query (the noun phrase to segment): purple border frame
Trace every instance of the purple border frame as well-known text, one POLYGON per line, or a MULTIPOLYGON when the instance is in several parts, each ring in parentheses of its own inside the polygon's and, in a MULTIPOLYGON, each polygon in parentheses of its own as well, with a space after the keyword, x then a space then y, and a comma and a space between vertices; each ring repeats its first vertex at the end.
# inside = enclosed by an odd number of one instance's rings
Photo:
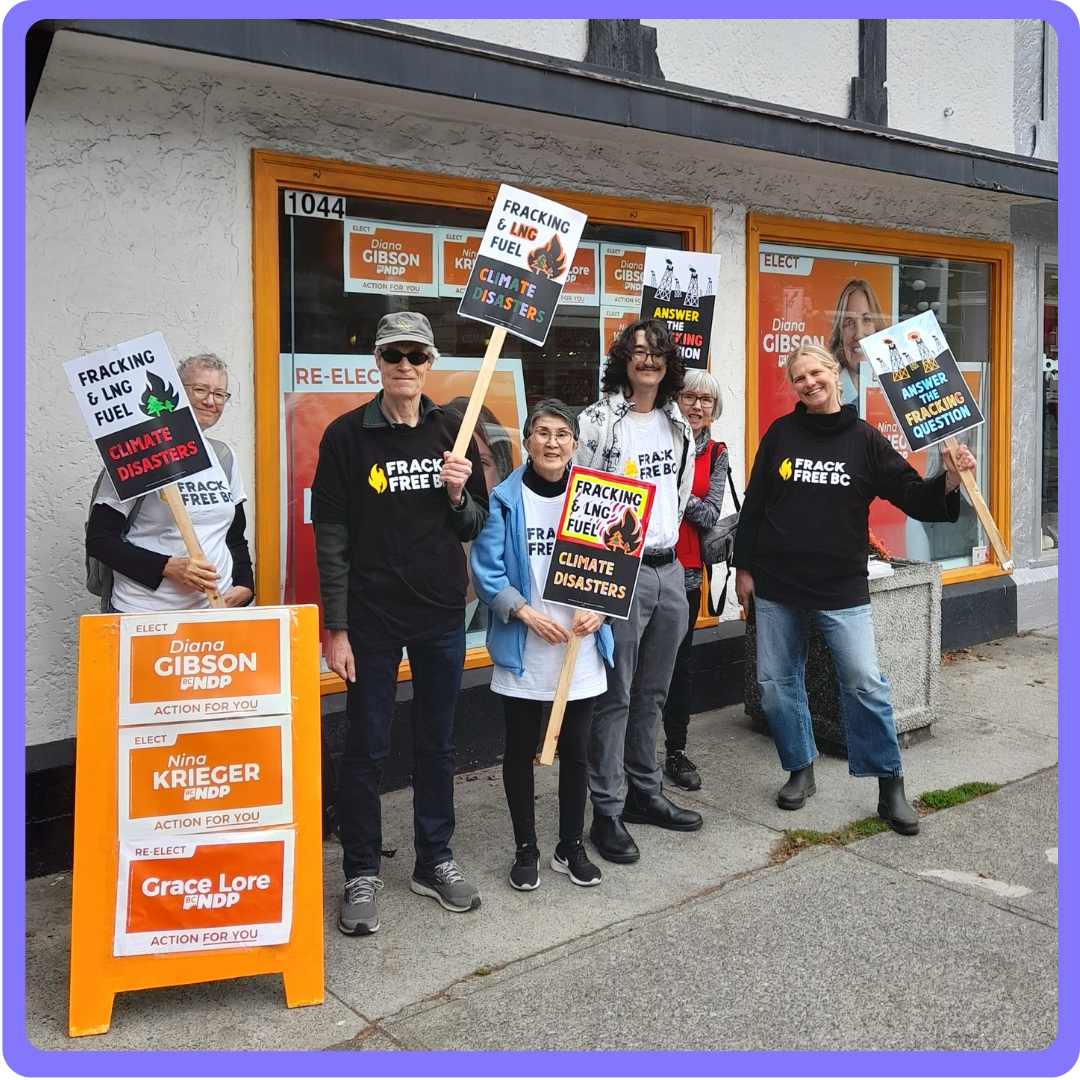
MULTIPOLYGON (((110 1051, 57 1056, 31 1046, 25 1032, 24 900, 13 885, 25 878, 24 655, 14 644, 25 637, 25 531, 17 524, 25 519, 25 399, 15 388, 14 378, 3 400, 3 507, 8 526, 3 535, 4 627, 9 645, 3 656, 3 699, 7 720, 3 733, 3 870, 8 885, 3 902, 3 1058, 10 1069, 23 1076, 319 1076, 360 1070, 322 1052, 110 1051)), ((1058 1076, 1071 1069, 1080 1054, 1080 1029, 1066 1018, 1078 1015, 1077 925, 1059 916, 1059 1036, 1053 1045, 1040 1052, 785 1052, 588 1053, 531 1052, 390 1054, 364 1060, 363 1071, 385 1076, 446 1075, 497 1076, 660 1076, 1058 1076)), ((35 20, 56 16, 55 5, 28 0, 10 9, 3 22, 3 347, 9 370, 25 355, 25 245, 24 36, 35 20)), ((1000 0, 919 1, 881 6, 876 14, 912 18, 1043 18, 1054 26, 1059 40, 1059 102, 1076 101, 1078 25, 1075 12, 1055 0, 1008 4, 1000 0)), ((129 0, 90 0, 69 16, 115 18, 165 17, 264 18, 293 16, 297 7, 282 0, 172 3, 151 11, 129 0)), ((1059 307, 1067 341, 1075 328, 1076 212, 1069 200, 1059 203, 1059 283, 1074 300, 1059 307)), ((808 7, 790 0, 773 0, 758 16, 858 18, 867 14, 867 4, 831 0, 808 7)), ((1067 598, 1080 596, 1069 562, 1059 562, 1060 654, 1075 656, 1077 622, 1067 598)), ((419 0, 408 7, 409 16, 458 14, 504 16, 506 7, 489 0, 470 5, 419 0)), ((1059 896, 1075 895, 1078 846, 1073 830, 1060 828, 1059 896)), ((1059 109, 1059 175, 1071 176, 1077 118, 1068 107, 1059 109)), ((1059 671, 1059 701, 1066 701, 1065 716, 1080 699, 1080 666, 1071 663, 1059 671)), ((616 4, 596 3, 593 15, 649 17, 653 13, 640 3, 616 4)), ((1080 460, 1080 425, 1060 430, 1059 453, 1068 460, 1080 460)), ((1077 761, 1078 732, 1066 723, 1059 732, 1059 756, 1068 765, 1077 761)), ((1062 515, 1065 552, 1077 533, 1074 506, 1066 501, 1062 515)), ((547 4, 543 17, 580 16, 580 10, 567 0, 547 4)), ((683 1, 681 13, 711 15, 719 12, 703 0, 683 1)), ((1061 396, 1073 401, 1073 371, 1066 365, 1059 378, 1061 396)), ((322 16, 383 18, 385 11, 352 9, 322 16)), ((1066 802, 1059 809, 1061 827, 1078 822, 1076 807, 1066 802)), ((1076 490, 1076 474, 1066 470, 1060 486, 1067 492, 1076 490)))

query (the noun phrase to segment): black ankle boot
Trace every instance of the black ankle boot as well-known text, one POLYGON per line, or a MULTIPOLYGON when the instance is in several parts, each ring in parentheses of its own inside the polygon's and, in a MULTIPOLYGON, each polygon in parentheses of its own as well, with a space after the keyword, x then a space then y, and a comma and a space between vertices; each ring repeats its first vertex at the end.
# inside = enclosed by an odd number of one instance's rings
POLYGON ((594 809, 593 821, 589 837, 599 854, 607 861, 615 863, 631 863, 637 861, 640 856, 639 850, 623 824, 621 816, 609 816, 601 814, 594 809))
POLYGON ((889 824, 890 828, 903 835, 916 835, 919 831, 919 816, 906 798, 903 777, 880 777, 879 782, 879 801, 877 811, 878 815, 889 824))
POLYGON ((805 805, 806 799, 816 793, 816 786, 812 761, 808 766, 790 773, 788 780, 779 791, 777 797, 777 803, 780 808, 787 810, 795 810, 800 809, 805 805))

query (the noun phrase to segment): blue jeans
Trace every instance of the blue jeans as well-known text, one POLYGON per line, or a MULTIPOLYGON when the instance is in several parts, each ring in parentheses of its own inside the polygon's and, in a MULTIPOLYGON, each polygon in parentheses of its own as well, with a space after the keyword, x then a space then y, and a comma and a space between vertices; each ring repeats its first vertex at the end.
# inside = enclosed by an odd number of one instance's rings
MULTIPOLYGON (((449 844, 455 827, 454 799, 454 754, 452 731, 454 712, 461 681, 465 653, 464 622, 449 632, 408 646, 413 688, 412 708, 414 847, 417 864, 432 866, 453 857, 449 844)), ((357 681, 347 685, 346 712, 349 726, 339 772, 336 806, 346 879, 379 874, 382 842, 380 787, 383 764, 390 752, 390 730, 396 699, 398 669, 402 656, 401 648, 359 652, 353 642, 357 681)))
POLYGON ((762 692, 762 702, 784 770, 792 772, 810 765, 817 755, 804 679, 808 650, 809 620, 812 615, 829 648, 838 678, 840 711, 846 738, 850 774, 855 776, 902 777, 902 768, 890 697, 890 686, 878 667, 870 605, 836 610, 807 610, 754 597, 757 643, 757 676, 762 692))

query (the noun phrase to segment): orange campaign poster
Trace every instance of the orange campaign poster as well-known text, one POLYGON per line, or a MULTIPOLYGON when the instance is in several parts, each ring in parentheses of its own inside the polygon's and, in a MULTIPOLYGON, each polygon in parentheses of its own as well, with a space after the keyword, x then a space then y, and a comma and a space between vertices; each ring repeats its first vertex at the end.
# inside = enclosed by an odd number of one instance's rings
POLYGON ((121 729, 119 733, 118 792, 119 837, 123 838, 159 838, 194 832, 207 832, 288 824, 292 821, 292 745, 290 716, 221 720, 208 723, 172 724, 121 729))
POLYGON ((293 828, 252 833, 236 832, 209 838, 205 836, 120 841, 113 956, 158 955, 214 949, 288 944, 291 930, 295 843, 293 828))
POLYGON ((640 307, 644 272, 645 248, 600 244, 600 256, 602 267, 602 290, 601 303, 606 307, 633 308, 636 318, 640 307))
POLYGON ((601 349, 602 355, 606 356, 609 352, 616 339, 624 329, 639 318, 640 314, 637 309, 617 308, 602 308, 601 313, 601 349))
POLYGON ((288 663, 289 611, 281 608, 238 609, 122 616, 120 623, 120 695, 119 718, 120 726, 234 716, 279 715, 291 711, 288 663))
POLYGON ((344 222, 344 291, 436 297, 440 294, 436 271, 435 229, 403 226, 348 218, 344 222))
POLYGON ((559 306, 597 306, 599 302, 599 278, 598 257, 599 247, 598 243, 582 242, 577 248, 561 294, 559 306))
POLYGON ((470 277, 480 244, 484 235, 482 231, 474 231, 445 229, 436 232, 436 238, 439 249, 440 259, 439 296, 459 298, 463 296, 470 277))
MULTIPOLYGON (((786 356, 802 343, 811 341, 835 352, 843 349, 844 341, 832 344, 834 325, 841 340, 844 312, 837 311, 840 299, 851 282, 867 282, 872 294, 867 303, 882 313, 875 317, 875 332, 894 322, 898 281, 898 261, 895 257, 777 246, 761 244, 759 256, 758 379, 758 437, 759 441, 773 421, 792 410, 797 398, 785 378, 786 356)), ((858 387, 853 384, 857 377, 847 376, 845 400, 858 404, 858 387)), ((854 350, 846 358, 857 370, 862 359, 854 350)), ((857 335, 848 335, 857 347, 857 335)))

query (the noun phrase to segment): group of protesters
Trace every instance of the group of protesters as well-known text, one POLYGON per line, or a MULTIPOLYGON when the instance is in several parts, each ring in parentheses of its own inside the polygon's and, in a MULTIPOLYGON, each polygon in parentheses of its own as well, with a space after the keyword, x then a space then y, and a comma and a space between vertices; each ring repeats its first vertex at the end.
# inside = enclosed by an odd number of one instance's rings
MULTIPOLYGON (((668 799, 662 780, 691 792, 703 782, 687 751, 692 637, 704 587, 700 537, 720 519, 729 464, 726 447, 711 436, 722 409, 721 385, 709 371, 686 368, 665 323, 643 318, 626 327, 611 346, 602 377, 602 398, 579 413, 553 397, 535 403, 522 426, 526 461, 490 489, 476 438, 462 457, 452 453, 461 413, 439 407, 422 390, 439 355, 430 323, 424 315, 404 310, 381 318, 373 345, 383 387, 373 399, 330 423, 322 441, 310 499, 329 667, 345 681, 347 730, 336 786, 336 819, 345 879, 337 926, 346 935, 377 932, 382 842, 380 779, 388 754, 402 652, 407 648, 412 682, 414 865, 410 888, 456 913, 477 909, 482 895, 454 858, 451 843, 455 825, 453 719, 464 667, 466 596, 470 583, 485 608, 492 691, 501 696, 505 719, 503 781, 516 845, 508 881, 519 892, 539 887, 541 855, 535 820, 534 759, 571 635, 581 638, 558 741, 559 827, 549 866, 580 887, 598 886, 603 876, 584 843, 586 803, 593 802, 588 839, 601 861, 633 864, 641 854, 627 824, 693 833, 703 826, 703 816, 668 799), (656 490, 629 617, 613 619, 547 602, 542 596, 572 464, 651 481, 656 490), (661 727, 666 741, 663 765, 657 755, 661 727)), ((787 780, 776 795, 779 807, 797 811, 816 791, 813 768, 816 753, 804 681, 809 624, 819 625, 835 662, 851 775, 879 778, 878 813, 901 835, 918 832, 918 817, 906 798, 888 684, 877 665, 867 583, 868 510, 878 496, 923 521, 956 521, 960 472, 976 464, 965 446, 946 458, 944 472, 926 481, 843 398, 841 361, 823 347, 805 343, 787 358, 786 373, 798 401, 762 438, 747 487, 734 548, 737 600, 756 620, 758 677, 767 716, 787 780)), ((254 585, 244 529, 242 480, 224 443, 209 450, 226 501, 190 510, 207 558, 191 559, 159 499, 133 510, 104 482, 89 520, 86 551, 113 571, 115 584, 102 609, 121 612, 205 606, 204 589, 217 587, 231 606, 251 602, 254 585)), ((203 430, 215 423, 228 399, 226 366, 209 353, 183 362, 180 373, 203 430)))

